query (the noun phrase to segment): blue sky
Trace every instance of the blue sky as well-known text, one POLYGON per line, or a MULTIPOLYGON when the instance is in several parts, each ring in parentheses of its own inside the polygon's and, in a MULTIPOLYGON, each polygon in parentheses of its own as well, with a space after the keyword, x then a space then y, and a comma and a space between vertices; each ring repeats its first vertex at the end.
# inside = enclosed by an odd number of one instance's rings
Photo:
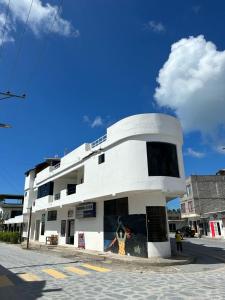
MULTIPOLYGON (((17 93, 27 93, 26 100, 9 100, 0 102, 0 123, 8 123, 12 125, 11 129, 0 129, 0 193, 23 193, 24 172, 47 157, 57 155, 62 156, 65 150, 69 151, 85 142, 91 142, 105 133, 106 127, 124 117, 134 114, 152 112, 164 112, 178 115, 184 128, 184 158, 186 175, 195 174, 213 174, 219 169, 225 167, 225 157, 221 148, 223 142, 225 105, 225 94, 222 85, 224 77, 224 52, 225 5, 224 1, 175 1, 136 1, 132 0, 116 1, 91 0, 63 1, 63 12, 59 14, 56 7, 61 1, 49 0, 46 7, 46 1, 34 0, 27 26, 25 24, 31 0, 15 0, 13 5, 9 10, 7 29, 3 25, 6 14, 8 1, 0 0, 0 87, 1 91, 10 90, 17 93), (174 92, 174 88, 180 83, 180 78, 186 78, 189 85, 182 86, 174 92), (5 41, 1 36, 5 28, 5 41), (162 75, 156 82, 160 69, 162 75), (215 58, 211 66, 210 57, 215 58), (186 71, 190 69, 194 71, 190 74, 186 71), (156 87, 161 89, 156 95, 156 87), (166 62, 171 63, 163 68, 166 62), (170 47, 175 44, 172 51, 170 47)), ((171 206, 177 205, 177 200, 171 206)))

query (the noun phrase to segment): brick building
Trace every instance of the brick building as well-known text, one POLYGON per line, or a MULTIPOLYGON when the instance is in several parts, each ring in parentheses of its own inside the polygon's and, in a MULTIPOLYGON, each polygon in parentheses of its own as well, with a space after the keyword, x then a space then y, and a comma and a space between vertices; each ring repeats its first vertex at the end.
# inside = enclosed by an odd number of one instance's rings
POLYGON ((195 229, 197 233, 201 232, 205 235, 213 237, 225 237, 225 229, 224 231, 225 223, 225 177, 224 170, 220 170, 214 175, 192 175, 186 179, 186 194, 182 197, 180 201, 181 207, 181 217, 188 220, 189 225, 195 229))

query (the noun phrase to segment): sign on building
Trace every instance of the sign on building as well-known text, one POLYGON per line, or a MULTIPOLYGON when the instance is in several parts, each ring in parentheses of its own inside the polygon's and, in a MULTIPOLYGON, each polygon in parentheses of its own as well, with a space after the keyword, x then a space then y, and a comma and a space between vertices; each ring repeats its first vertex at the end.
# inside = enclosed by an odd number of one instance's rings
POLYGON ((88 203, 83 203, 77 206, 76 209, 76 218, 83 218, 96 217, 96 203, 94 202, 86 202, 88 203))

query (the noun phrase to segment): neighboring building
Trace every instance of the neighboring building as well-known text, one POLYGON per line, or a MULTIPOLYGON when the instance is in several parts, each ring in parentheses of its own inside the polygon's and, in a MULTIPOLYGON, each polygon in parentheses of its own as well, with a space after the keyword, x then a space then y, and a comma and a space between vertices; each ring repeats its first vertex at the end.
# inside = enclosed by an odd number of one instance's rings
MULTIPOLYGON (((17 216, 22 215, 23 209, 23 201, 24 197, 23 195, 5 194, 0 194, 0 216, 1 224, 7 224, 7 221, 11 218, 13 218, 17 216)), ((5 225, 0 227, 10 230, 13 230, 18 228, 18 226, 17 225, 9 226, 8 226, 5 225)))
MULTIPOLYGON (((181 126, 177 119, 171 116, 160 114, 142 114, 125 118, 109 127, 106 135, 92 143, 86 143, 61 158, 49 159, 26 172, 25 185, 24 216, 27 220, 32 208, 30 239, 44 243, 49 236, 57 235, 59 245, 71 244, 75 246, 98 251, 111 251, 122 254, 150 257, 155 256, 167 257, 171 255, 170 243, 168 235, 168 228, 167 215, 165 206, 168 201, 184 194, 185 190, 185 184, 182 151, 183 140, 181 126)), ((27 237, 28 224, 26 223, 23 236, 27 237)))
POLYGON ((179 229, 180 229, 186 225, 187 225, 187 223, 185 219, 181 219, 181 214, 180 209, 168 209, 167 212, 168 219, 169 229, 170 232, 174 232, 179 229))
POLYGON ((205 236, 206 235, 213 237, 225 237, 225 233, 224 229, 225 223, 225 176, 219 174, 223 174, 223 170, 217 172, 217 175, 192 175, 186 179, 186 193, 181 199, 181 218, 187 218, 190 226, 198 233, 202 232, 205 236))

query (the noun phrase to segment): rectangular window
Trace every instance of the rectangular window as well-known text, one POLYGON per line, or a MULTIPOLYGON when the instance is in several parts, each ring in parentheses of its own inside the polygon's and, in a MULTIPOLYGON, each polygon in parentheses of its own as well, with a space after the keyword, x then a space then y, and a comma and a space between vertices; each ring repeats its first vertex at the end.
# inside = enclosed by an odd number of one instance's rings
POLYGON ((47 220, 49 221, 53 221, 57 220, 57 211, 55 210, 51 211, 48 211, 48 215, 47 220))
POLYGON ((187 185, 186 187, 186 191, 188 196, 192 193, 191 185, 187 185))
POLYGON ((149 206, 147 207, 146 208, 147 220, 148 238, 148 242, 163 242, 168 240, 167 226, 166 215, 166 210, 164 206, 149 206))
POLYGON ((98 164, 101 164, 105 162, 105 154, 102 154, 98 156, 98 164))
POLYGON ((66 220, 61 220, 61 237, 65 237, 66 229, 66 220))
POLYGON ((76 192, 76 184, 68 184, 67 187, 67 195, 75 194, 76 192))
POLYGON ((127 198, 122 198, 111 200, 104 201, 104 215, 107 216, 115 215, 120 216, 124 216, 128 215, 128 198, 126 197, 127 198))
POLYGON ((181 203, 181 213, 186 213, 185 203, 181 203))
POLYGON ((189 212, 193 212, 193 203, 194 202, 190 201, 188 203, 188 208, 189 212))
POLYGON ((151 176, 162 176, 175 177, 179 177, 179 170, 178 165, 177 152, 176 145, 168 143, 158 142, 147 142, 147 149, 148 171, 148 175, 151 176))
POLYGON ((37 198, 41 198, 49 195, 53 195, 54 182, 49 182, 45 184, 40 186, 39 188, 38 186, 38 189, 37 198))

